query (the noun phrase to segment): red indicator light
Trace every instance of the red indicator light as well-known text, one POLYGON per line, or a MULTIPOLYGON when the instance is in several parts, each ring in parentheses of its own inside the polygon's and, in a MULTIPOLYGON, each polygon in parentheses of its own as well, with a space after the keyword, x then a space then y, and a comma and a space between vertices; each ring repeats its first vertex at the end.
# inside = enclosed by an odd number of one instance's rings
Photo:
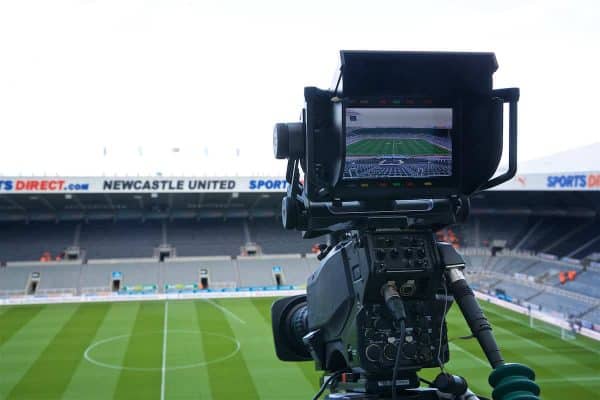
POLYGON ((389 185, 389 184, 385 182, 382 182, 378 183, 378 186, 381 187, 388 187, 389 185))
POLYGON ((406 185, 408 187, 414 187, 415 185, 415 183, 413 182, 407 182, 406 185))

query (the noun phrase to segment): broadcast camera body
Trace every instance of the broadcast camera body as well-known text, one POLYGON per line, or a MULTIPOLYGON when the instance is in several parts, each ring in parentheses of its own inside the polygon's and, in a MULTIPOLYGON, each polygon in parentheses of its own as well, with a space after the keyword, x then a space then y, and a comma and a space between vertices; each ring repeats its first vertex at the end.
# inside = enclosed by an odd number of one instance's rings
POLYGON ((506 382, 520 381, 519 390, 539 395, 532 371, 518 364, 504 364, 489 325, 463 276, 464 261, 449 244, 436 243, 434 233, 445 226, 463 222, 468 214, 470 194, 495 186, 513 177, 516 172, 516 154, 518 89, 493 90, 492 75, 498 67, 493 53, 368 52, 342 51, 340 73, 334 88, 325 91, 310 86, 304 89, 305 105, 300 122, 276 124, 273 137, 275 157, 288 159, 287 175, 288 191, 281 204, 284 228, 302 230, 306 239, 330 234, 330 243, 321 247, 320 267, 307 280, 307 294, 278 300, 272 307, 272 322, 277 356, 284 361, 315 360, 316 368, 330 374, 323 387, 331 384, 330 398, 438 398, 440 394, 467 396, 466 381, 443 372, 433 384, 434 389, 420 389, 416 372, 422 368, 442 367, 449 359, 445 314, 455 300, 495 371, 491 379, 496 399, 516 389, 506 382), (503 117, 505 103, 509 104, 509 169, 493 179, 503 151, 503 117))

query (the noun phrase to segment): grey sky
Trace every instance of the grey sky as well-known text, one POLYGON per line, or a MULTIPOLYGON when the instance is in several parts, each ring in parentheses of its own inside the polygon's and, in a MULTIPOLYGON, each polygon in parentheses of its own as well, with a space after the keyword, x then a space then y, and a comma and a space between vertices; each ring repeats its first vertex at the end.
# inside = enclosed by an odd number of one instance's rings
POLYGON ((600 6, 598 1, 378 1, 324 1, 138 0, 5 0, 0 3, 0 132, 2 139, 1 174, 125 175, 146 174, 211 175, 272 173, 283 174, 283 163, 272 160, 271 133, 274 122, 296 120, 302 104, 302 90, 305 85, 328 87, 337 64, 339 49, 495 51, 501 67, 495 76, 496 87, 519 86, 523 92, 520 107, 520 160, 526 160, 597 141, 599 80, 600 6))

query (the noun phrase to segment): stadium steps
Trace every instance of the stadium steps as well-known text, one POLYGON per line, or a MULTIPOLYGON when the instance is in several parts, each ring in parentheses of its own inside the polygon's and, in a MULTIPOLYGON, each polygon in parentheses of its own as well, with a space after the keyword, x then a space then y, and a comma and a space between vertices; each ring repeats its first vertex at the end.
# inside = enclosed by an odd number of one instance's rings
POLYGON ((538 260, 534 260, 529 264, 524 267, 524 268, 517 272, 523 273, 527 273, 526 272, 536 265, 540 264, 540 261, 538 260))
POLYGON ((488 257, 484 262, 484 264, 482 268, 484 270, 492 270, 497 263, 499 262, 500 258, 498 257, 488 257))
POLYGON ((497 286, 503 283, 505 281, 502 279, 497 279, 489 283, 489 288, 491 289, 495 289, 496 287, 497 286))
POLYGON ((234 269, 236 282, 236 286, 239 287, 241 286, 241 277, 239 265, 239 261, 238 261, 237 257, 232 260, 232 261, 234 269))
POLYGON ((76 289, 76 293, 77 295, 81 295, 82 294, 83 278, 83 271, 84 269, 82 264, 79 269, 79 274, 77 282, 78 282, 77 288, 74 289, 76 289))
POLYGON ((584 251, 595 244, 600 242, 600 236, 596 236, 598 237, 593 238, 567 255, 567 257, 581 258, 585 255, 584 251))
POLYGON ((581 318, 588 314, 589 314, 597 310, 600 310, 600 302, 598 302, 598 304, 592 306, 585 310, 576 317, 581 318))
POLYGON ((163 293, 165 290, 164 291, 165 280, 164 278, 165 274, 165 270, 164 270, 166 267, 165 263, 159 263, 158 276, 158 280, 157 284, 158 290, 159 293, 163 293))
POLYGON ((523 300, 529 302, 530 301, 534 298, 542 294, 547 290, 545 289, 543 289, 532 295, 523 300))
POLYGON ((546 272, 535 278, 536 282, 544 284, 547 284, 547 280, 551 277, 554 276, 546 272))
POLYGON ((81 223, 78 223, 75 228, 73 243, 73 246, 79 247, 80 239, 81 235, 82 225, 81 223))
POLYGON ((590 226, 594 222, 590 222, 587 224, 583 224, 576 227, 569 232, 562 236, 558 239, 540 250, 541 253, 546 253, 553 254, 552 249, 565 242, 577 234, 590 226))
POLYGON ((536 232, 543 223, 545 219, 541 218, 525 233, 525 234, 517 243, 513 248, 515 250, 519 250, 536 232))

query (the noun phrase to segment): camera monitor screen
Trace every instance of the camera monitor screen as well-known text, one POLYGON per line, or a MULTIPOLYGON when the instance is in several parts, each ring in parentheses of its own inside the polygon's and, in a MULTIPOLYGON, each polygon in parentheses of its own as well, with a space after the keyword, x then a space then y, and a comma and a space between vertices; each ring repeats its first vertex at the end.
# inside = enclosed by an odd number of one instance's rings
POLYGON ((401 178, 420 178, 447 177, 452 175, 452 108, 347 108, 345 116, 346 152, 344 174, 344 179, 401 178))

